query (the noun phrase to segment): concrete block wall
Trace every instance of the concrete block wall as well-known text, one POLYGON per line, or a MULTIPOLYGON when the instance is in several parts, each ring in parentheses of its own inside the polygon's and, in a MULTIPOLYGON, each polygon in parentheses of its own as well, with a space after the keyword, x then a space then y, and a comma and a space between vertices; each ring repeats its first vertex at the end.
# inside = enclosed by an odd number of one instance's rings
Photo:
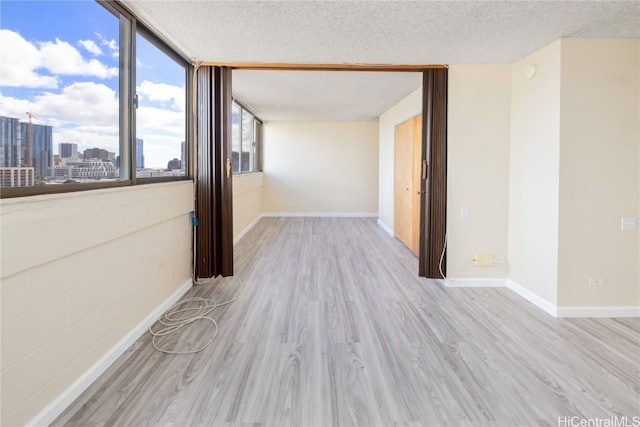
POLYGON ((191 279, 191 244, 192 236, 191 215, 194 197, 192 181, 183 181, 124 188, 0 200, 0 309, 1 346, 0 377, 2 398, 1 421, 2 426, 25 425, 66 390, 158 306, 191 279))

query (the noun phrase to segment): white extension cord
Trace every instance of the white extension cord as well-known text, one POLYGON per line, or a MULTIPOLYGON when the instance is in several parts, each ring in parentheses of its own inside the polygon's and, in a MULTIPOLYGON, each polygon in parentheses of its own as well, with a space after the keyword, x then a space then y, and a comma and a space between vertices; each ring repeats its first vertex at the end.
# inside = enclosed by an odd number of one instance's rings
POLYGON ((230 300, 220 303, 213 300, 200 297, 195 297, 189 298, 179 301, 173 305, 156 321, 165 327, 154 332, 153 325, 148 330, 153 335, 152 344, 157 351, 168 354, 193 354, 198 353, 206 349, 214 340, 218 336, 219 328, 217 322, 209 315, 214 309, 237 301, 242 295, 243 287, 243 283, 238 277, 233 276, 240 284, 240 289, 236 297, 230 300), (202 347, 195 350, 187 350, 183 351, 171 350, 160 347, 157 341, 158 338, 165 337, 177 332, 184 327, 198 320, 206 320, 211 322, 216 330, 211 337, 202 347), (187 304, 192 304, 197 303, 198 307, 192 307, 180 308, 187 304))
POLYGON ((442 268, 443 260, 445 252, 447 245, 447 233, 445 233, 445 238, 441 255, 439 262, 439 271, 443 279, 447 279, 444 273, 442 268))

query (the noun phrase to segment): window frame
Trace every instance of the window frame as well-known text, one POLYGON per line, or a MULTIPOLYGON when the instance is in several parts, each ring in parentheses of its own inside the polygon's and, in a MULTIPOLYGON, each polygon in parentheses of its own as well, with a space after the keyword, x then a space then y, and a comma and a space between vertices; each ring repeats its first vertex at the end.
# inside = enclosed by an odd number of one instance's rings
POLYGON ((191 60, 162 38, 117 0, 94 0, 97 4, 113 14, 115 19, 119 22, 120 46, 121 57, 119 79, 119 115, 120 161, 127 166, 120 168, 120 179, 116 181, 66 184, 62 185, 41 185, 0 188, 0 199, 45 195, 152 184, 176 181, 194 180, 193 153, 194 96, 193 85, 194 68, 191 60), (136 177, 136 92, 136 37, 139 34, 185 69, 185 131, 186 157, 185 174, 181 176, 153 177, 136 177), (128 24, 122 24, 123 18, 127 20, 128 24))
POLYGON ((240 142, 238 164, 238 171, 232 171, 232 175, 244 175, 254 173, 262 172, 262 166, 259 154, 262 150, 261 144, 263 139, 262 136, 257 134, 262 131, 262 127, 264 123, 251 109, 246 107, 241 101, 234 97, 232 99, 232 105, 235 104, 240 108, 239 121, 239 136, 240 142), (246 171, 242 171, 242 163, 243 145, 242 130, 243 116, 245 112, 249 114, 253 117, 253 123, 252 150, 248 152, 250 157, 250 163, 253 163, 253 169, 246 171))

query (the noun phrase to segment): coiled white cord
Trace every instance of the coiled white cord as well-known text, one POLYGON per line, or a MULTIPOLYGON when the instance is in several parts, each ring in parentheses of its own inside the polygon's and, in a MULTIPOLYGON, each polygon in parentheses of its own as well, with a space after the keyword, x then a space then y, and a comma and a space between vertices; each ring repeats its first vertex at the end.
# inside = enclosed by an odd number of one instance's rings
POLYGON ((173 305, 158 319, 157 323, 164 325, 161 329, 154 331, 152 325, 149 330, 153 337, 152 344, 157 351, 168 354, 193 354, 201 352, 209 346, 218 335, 219 329, 217 322, 209 315, 215 308, 230 304, 241 298, 243 290, 243 283, 238 277, 233 276, 239 282, 240 286, 237 296, 230 300, 220 303, 213 300, 200 297, 187 298, 178 302, 173 305), (198 320, 206 320, 210 321, 215 329, 210 339, 200 348, 193 350, 187 350, 183 351, 166 349, 162 347, 157 343, 157 339, 163 337, 170 335, 198 320), (188 307, 182 308, 184 305, 198 303, 197 307, 188 307))

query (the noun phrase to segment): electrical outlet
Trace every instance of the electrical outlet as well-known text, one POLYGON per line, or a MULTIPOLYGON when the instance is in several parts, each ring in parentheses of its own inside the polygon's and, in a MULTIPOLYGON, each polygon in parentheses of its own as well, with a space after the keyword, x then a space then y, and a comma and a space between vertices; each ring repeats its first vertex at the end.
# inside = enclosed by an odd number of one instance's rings
POLYGON ((591 276, 588 280, 588 283, 590 287, 604 287, 605 283, 605 282, 604 278, 591 278, 591 276))
POLYGON ((490 266, 494 265, 494 259, 493 254, 488 253, 490 254, 484 253, 486 254, 475 254, 474 257, 474 265, 477 266, 490 266))
POLYGON ((494 263, 497 264, 503 264, 505 261, 505 257, 503 256, 494 256, 493 259, 494 263))
POLYGON ((635 231, 637 228, 637 218, 635 217, 622 217, 621 224, 621 230, 624 231, 635 231))
POLYGON ((461 219, 468 219, 469 217, 469 208, 463 207, 460 212, 461 219))

